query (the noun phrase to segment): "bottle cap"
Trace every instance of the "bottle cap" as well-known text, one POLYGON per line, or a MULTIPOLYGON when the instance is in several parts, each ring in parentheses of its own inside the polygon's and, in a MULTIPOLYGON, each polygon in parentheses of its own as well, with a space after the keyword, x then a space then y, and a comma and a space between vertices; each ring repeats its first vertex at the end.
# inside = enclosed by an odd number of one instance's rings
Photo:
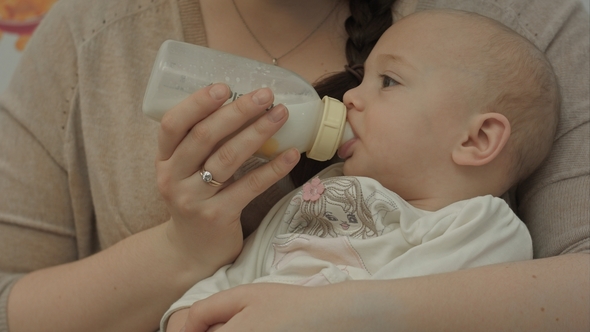
POLYGON ((333 157, 337 150, 341 141, 346 121, 346 108, 344 104, 336 99, 326 96, 322 99, 324 106, 322 118, 316 138, 311 149, 307 152, 307 156, 312 159, 320 161, 325 161, 330 159, 333 157))

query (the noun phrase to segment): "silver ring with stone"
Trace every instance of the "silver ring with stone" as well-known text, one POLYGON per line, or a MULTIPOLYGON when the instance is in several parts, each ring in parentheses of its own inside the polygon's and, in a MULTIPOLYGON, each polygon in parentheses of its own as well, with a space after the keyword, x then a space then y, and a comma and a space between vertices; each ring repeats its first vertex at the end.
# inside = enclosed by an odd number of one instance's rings
POLYGON ((204 182, 214 187, 221 186, 223 185, 223 182, 219 182, 213 179, 213 176, 211 172, 207 171, 204 169, 200 170, 199 169, 199 174, 200 174, 203 181, 204 182))

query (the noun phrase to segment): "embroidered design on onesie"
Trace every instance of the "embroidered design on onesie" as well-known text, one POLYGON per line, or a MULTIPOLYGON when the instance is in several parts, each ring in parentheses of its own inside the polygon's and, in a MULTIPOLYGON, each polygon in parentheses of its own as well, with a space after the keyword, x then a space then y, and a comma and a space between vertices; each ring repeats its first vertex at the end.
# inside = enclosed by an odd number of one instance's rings
POLYGON ((324 191, 325 190, 324 186, 321 182, 321 180, 317 177, 315 177, 309 182, 303 185, 302 189, 303 197, 302 197, 304 201, 317 201, 320 197, 320 196, 324 191))
MULTIPOLYGON (((374 192, 369 193, 370 200, 364 197, 362 183, 355 177, 348 177, 344 176, 325 179, 315 178, 305 185, 299 193, 293 197, 283 221, 289 224, 288 233, 294 233, 307 234, 319 237, 333 237, 346 236, 363 239, 380 235, 378 228, 382 228, 381 223, 377 224, 374 219, 373 212, 378 218, 381 214, 377 211, 372 211, 371 206, 377 200, 374 192)), ((395 204, 388 204, 384 206, 386 210, 391 211, 398 209, 395 204)))

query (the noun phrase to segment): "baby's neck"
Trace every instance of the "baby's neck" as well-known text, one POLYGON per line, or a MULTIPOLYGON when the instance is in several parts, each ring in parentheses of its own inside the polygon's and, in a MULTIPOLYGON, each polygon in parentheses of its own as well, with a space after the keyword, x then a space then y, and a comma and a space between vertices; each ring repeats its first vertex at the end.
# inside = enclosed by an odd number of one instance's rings
POLYGON ((415 191, 411 192, 413 195, 403 195, 403 193, 397 193, 410 204, 417 208, 428 211, 436 211, 454 203, 465 200, 488 195, 499 197, 505 193, 509 188, 509 182, 506 178, 507 175, 498 168, 493 165, 484 166, 456 169, 456 172, 448 172, 446 176, 432 177, 430 181, 425 181, 419 186, 415 186, 415 191))
POLYGON ((416 197, 406 197, 399 195, 411 205, 416 208, 427 211, 437 211, 445 207, 457 202, 482 196, 491 195, 498 197, 503 193, 498 193, 487 190, 479 190, 473 187, 473 188, 454 189, 450 188, 440 191, 437 195, 437 192, 432 192, 428 194, 430 196, 416 197))
POLYGON ((454 203, 463 200, 461 199, 456 199, 452 200, 448 199, 444 199, 437 197, 430 197, 432 198, 410 199, 405 199, 409 204, 418 209, 432 212, 437 211, 445 207, 454 203))

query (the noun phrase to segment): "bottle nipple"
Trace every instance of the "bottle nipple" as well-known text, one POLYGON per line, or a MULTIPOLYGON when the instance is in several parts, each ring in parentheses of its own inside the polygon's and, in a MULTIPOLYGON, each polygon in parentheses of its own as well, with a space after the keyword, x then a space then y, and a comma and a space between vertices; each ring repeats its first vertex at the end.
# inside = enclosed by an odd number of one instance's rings
POLYGON ((333 157, 337 150, 341 142, 346 127, 348 127, 349 136, 351 131, 349 126, 345 126, 346 122, 346 108, 343 103, 331 97, 326 96, 322 98, 324 105, 323 114, 316 138, 311 149, 307 152, 307 156, 312 159, 320 161, 326 161, 333 157))

